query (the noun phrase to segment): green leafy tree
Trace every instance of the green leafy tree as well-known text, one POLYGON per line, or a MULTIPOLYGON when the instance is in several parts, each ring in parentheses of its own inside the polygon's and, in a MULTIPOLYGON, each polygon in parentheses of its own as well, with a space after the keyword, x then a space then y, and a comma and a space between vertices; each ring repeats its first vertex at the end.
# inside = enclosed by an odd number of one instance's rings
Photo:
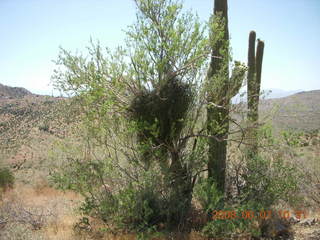
POLYGON ((191 206, 192 192, 198 176, 206 164, 205 141, 198 139, 204 124, 201 118, 205 107, 204 96, 204 75, 209 54, 208 37, 205 33, 206 27, 202 25, 197 17, 190 12, 182 12, 182 6, 178 1, 164 0, 155 1, 147 0, 136 0, 137 20, 127 31, 126 47, 104 53, 99 44, 93 44, 89 49, 89 56, 73 55, 62 48, 57 63, 59 67, 53 77, 56 87, 72 96, 74 101, 81 107, 85 131, 84 136, 87 141, 85 159, 71 154, 68 168, 64 166, 65 172, 54 174, 54 181, 60 185, 79 191, 86 199, 83 209, 86 213, 108 221, 112 221, 141 230, 164 221, 169 229, 186 221, 191 206), (111 191, 107 186, 108 182, 113 183, 111 191))

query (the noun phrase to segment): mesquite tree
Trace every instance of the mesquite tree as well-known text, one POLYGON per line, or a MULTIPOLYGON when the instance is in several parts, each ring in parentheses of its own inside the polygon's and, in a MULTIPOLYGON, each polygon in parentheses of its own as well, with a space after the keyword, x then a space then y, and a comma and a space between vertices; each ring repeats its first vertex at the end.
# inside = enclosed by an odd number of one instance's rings
MULTIPOLYGON (((58 62, 66 71, 57 71, 54 77, 57 88, 73 93, 80 102, 86 126, 89 130, 90 144, 98 144, 105 147, 105 155, 98 166, 106 164, 118 174, 103 172, 104 167, 95 167, 93 171, 99 171, 96 178, 91 174, 89 179, 94 179, 94 184, 83 183, 90 191, 82 191, 91 206, 99 206, 94 210, 105 218, 121 215, 126 223, 134 221, 136 225, 166 223, 170 227, 176 226, 187 219, 186 215, 190 209, 193 189, 198 175, 205 167, 204 148, 197 139, 198 134, 203 127, 199 121, 204 105, 202 90, 209 55, 208 38, 205 33, 206 27, 200 23, 199 19, 190 12, 182 12, 182 5, 176 0, 136 0, 137 14, 137 22, 128 28, 125 48, 119 48, 113 53, 109 50, 105 56, 99 45, 90 48, 89 57, 75 56, 63 50, 58 62), (126 213, 102 212, 98 200, 102 197, 98 182, 104 186, 104 173, 114 185, 107 195, 108 210, 112 207, 126 213), (126 202, 121 198, 126 195, 126 202)), ((93 155, 98 157, 102 153, 93 155)), ((80 167, 86 170, 91 168, 80 167)))
POLYGON ((210 40, 212 52, 211 61, 207 75, 208 83, 207 98, 209 105, 207 108, 207 130, 208 134, 217 137, 209 139, 208 177, 217 183, 217 186, 220 191, 224 192, 225 184, 225 176, 227 152, 227 142, 229 127, 229 122, 230 102, 231 98, 237 94, 241 86, 246 70, 244 66, 237 61, 231 75, 233 76, 229 77, 229 65, 230 61, 229 46, 228 13, 228 7, 227 0, 214 0, 214 13, 211 20, 212 24, 211 25, 210 40))

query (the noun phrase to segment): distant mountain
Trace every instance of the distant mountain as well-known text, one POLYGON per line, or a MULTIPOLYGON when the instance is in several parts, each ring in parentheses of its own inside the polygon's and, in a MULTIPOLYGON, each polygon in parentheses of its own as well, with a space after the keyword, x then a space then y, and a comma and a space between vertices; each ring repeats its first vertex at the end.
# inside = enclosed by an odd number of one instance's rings
POLYGON ((311 91, 303 91, 286 97, 262 100, 260 103, 260 111, 266 116, 270 115, 272 117, 272 121, 273 125, 279 129, 288 129, 306 131, 311 131, 315 130, 320 129, 320 90, 315 90, 311 91))
MULTIPOLYGON (((271 89, 265 89, 261 90, 261 99, 270 99, 281 98, 289 96, 297 93, 302 91, 304 90, 293 90, 289 91, 280 89, 273 88, 271 89)), ((240 93, 236 95, 236 96, 232 98, 232 103, 236 104, 242 102, 246 102, 246 90, 247 89, 243 88, 240 91, 240 93)))
POLYGON ((9 99, 18 98, 22 98, 26 96, 33 95, 31 92, 24 88, 18 87, 12 87, 4 85, 0 83, 0 99, 3 98, 11 98, 9 99))
MULTIPOLYGON (((261 119, 265 119, 266 116, 273 123, 274 127, 280 130, 283 129, 291 129, 305 131, 311 131, 320 129, 320 90, 306 91, 288 91, 277 89, 270 89, 273 91, 269 95, 265 89, 260 102, 260 113, 261 119)), ((32 118, 34 118, 33 114, 44 118, 50 109, 63 99, 63 98, 45 96, 32 94, 31 92, 23 88, 17 87, 11 87, 0 84, 0 111, 0 123, 4 113, 9 114, 25 116, 32 115, 32 118), (24 97, 28 97, 25 99, 20 99, 24 97), (29 114, 24 114, 25 112, 29 114)), ((245 112, 247 108, 246 104, 243 100, 240 104, 245 112)))
POLYGON ((273 88, 271 89, 267 89, 263 90, 263 94, 266 100, 267 99, 281 98, 286 97, 295 94, 302 91, 303 90, 296 90, 288 91, 280 89, 273 88))

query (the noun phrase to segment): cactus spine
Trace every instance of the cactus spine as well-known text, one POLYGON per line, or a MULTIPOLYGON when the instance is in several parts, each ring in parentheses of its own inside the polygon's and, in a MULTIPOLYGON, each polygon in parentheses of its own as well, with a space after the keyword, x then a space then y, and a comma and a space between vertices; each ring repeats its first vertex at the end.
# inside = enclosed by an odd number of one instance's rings
POLYGON ((250 125, 249 136, 249 144, 250 142, 249 151, 250 154, 256 154, 258 150, 257 139, 257 133, 256 126, 258 122, 259 116, 258 109, 260 92, 261 80, 262 65, 264 49, 264 42, 258 39, 256 54, 255 51, 256 33, 252 30, 249 35, 248 61, 247 87, 248 99, 247 103, 248 105, 248 111, 247 118, 250 125))

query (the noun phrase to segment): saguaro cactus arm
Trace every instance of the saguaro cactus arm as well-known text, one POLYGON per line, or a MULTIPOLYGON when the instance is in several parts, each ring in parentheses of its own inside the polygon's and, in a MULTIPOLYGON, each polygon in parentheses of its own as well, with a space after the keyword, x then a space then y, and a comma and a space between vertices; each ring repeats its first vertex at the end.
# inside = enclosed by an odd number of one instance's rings
POLYGON ((258 110, 260 92, 261 80, 262 64, 264 48, 264 42, 258 39, 258 43, 256 53, 255 52, 256 33, 252 30, 249 35, 248 61, 248 68, 247 87, 248 101, 247 99, 248 107, 248 112, 247 116, 248 122, 251 126, 252 129, 248 132, 249 141, 252 145, 249 147, 249 153, 254 155, 258 152, 256 124, 257 124, 259 117, 259 108, 258 110))
POLYGON ((248 101, 247 99, 248 105, 248 119, 252 121, 254 117, 252 116, 254 107, 254 101, 255 89, 256 89, 255 85, 257 84, 256 81, 255 77, 256 71, 256 64, 255 49, 256 33, 252 30, 249 35, 249 39, 248 58, 248 70, 247 83, 247 87, 248 101))
POLYGON ((256 90, 259 94, 260 92, 261 79, 262 65, 264 50, 264 42, 259 39, 258 40, 256 56, 256 80, 258 84, 256 90))

